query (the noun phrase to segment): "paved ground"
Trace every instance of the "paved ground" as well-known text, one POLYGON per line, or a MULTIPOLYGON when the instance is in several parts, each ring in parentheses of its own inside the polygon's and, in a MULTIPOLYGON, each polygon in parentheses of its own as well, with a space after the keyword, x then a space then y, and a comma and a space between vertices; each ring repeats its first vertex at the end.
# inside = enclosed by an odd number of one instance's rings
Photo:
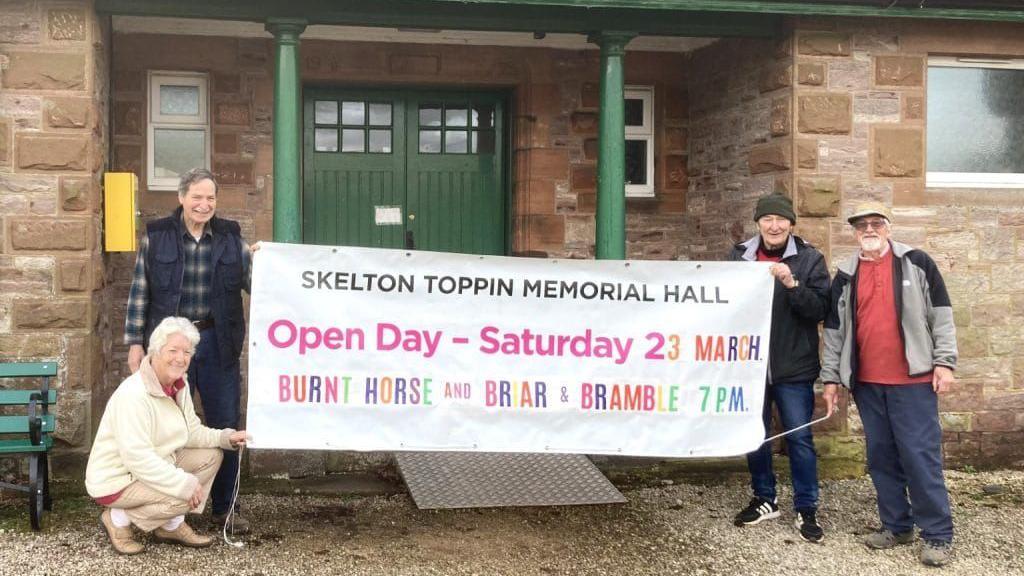
MULTIPOLYGON (((258 526, 241 550, 221 544, 197 551, 148 542, 146 554, 128 559, 114 555, 96 523, 99 509, 85 498, 61 497, 44 533, 30 533, 22 500, 0 500, 0 575, 41 574, 67 575, 144 574, 260 575, 295 574, 503 575, 662 574, 770 576, 803 574, 906 576, 926 574, 985 576, 1024 575, 1024 471, 976 473, 948 472, 958 533, 954 564, 941 570, 922 567, 915 557, 919 544, 883 552, 868 551, 858 541, 876 525, 873 492, 868 479, 824 481, 820 516, 828 535, 823 545, 801 542, 793 527, 791 511, 778 520, 749 528, 732 527, 731 517, 749 498, 741 475, 727 475, 712 479, 647 479, 644 485, 621 486, 630 503, 621 506, 419 511, 405 494, 329 497, 264 490, 245 496, 245 507, 258 526)), ((789 503, 788 491, 780 499, 789 503)))

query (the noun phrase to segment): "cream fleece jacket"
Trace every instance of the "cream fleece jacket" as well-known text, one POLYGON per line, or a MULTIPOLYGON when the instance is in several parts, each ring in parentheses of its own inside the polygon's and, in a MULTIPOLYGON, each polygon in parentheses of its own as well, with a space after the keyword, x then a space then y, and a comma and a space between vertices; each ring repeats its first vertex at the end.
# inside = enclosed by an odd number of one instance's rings
POLYGON ((176 401, 164 393, 150 362, 150 356, 145 356, 139 370, 121 383, 109 399, 94 440, 87 465, 85 483, 90 496, 97 498, 117 493, 136 480, 160 492, 185 500, 191 496, 198 486, 198 478, 175 466, 175 453, 182 448, 218 448, 234 450, 229 439, 232 429, 217 430, 203 426, 196 415, 193 402, 187 385, 177 393, 176 401))

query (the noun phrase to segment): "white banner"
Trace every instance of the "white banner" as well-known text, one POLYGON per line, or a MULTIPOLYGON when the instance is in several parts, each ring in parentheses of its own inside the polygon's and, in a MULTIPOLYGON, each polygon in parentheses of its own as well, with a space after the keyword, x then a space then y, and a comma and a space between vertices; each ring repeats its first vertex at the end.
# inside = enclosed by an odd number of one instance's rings
POLYGON ((766 263, 549 260, 392 250, 264 243, 254 258, 249 338, 248 429, 254 437, 251 448, 584 453, 674 457, 739 455, 755 449, 765 437, 761 416, 768 353, 773 282, 766 263))

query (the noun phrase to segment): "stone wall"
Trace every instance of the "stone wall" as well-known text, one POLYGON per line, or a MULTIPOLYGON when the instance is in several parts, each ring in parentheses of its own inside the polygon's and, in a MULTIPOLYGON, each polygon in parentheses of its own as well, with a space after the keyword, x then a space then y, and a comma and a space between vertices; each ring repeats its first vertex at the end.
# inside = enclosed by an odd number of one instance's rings
MULTIPOLYGON (((694 53, 690 69, 690 188, 687 206, 686 255, 693 258, 719 258, 729 242, 755 233, 750 217, 753 199, 774 189, 793 196, 798 216, 796 232, 820 248, 832 265, 856 251, 855 239, 845 218, 859 201, 876 200, 894 207, 894 238, 928 250, 943 273, 953 300, 961 358, 954 390, 940 399, 945 454, 950 465, 1000 466, 1024 464, 1024 333, 1019 329, 1024 307, 1024 206, 1019 189, 943 189, 926 187, 927 55, 1024 57, 1024 25, 852 19, 795 20, 776 50, 755 41, 722 41, 694 53)), ((826 423, 816 441, 823 456, 852 459, 863 458, 862 430, 854 405, 826 423)))
POLYGON ((756 231, 752 216, 757 197, 776 191, 788 192, 791 185, 793 159, 791 134, 792 64, 789 37, 780 41, 744 39, 721 40, 692 53, 686 75, 689 80, 689 187, 684 224, 684 255, 693 259, 722 260, 732 244, 754 235, 756 231))
MULTIPOLYGON (((796 187, 800 216, 817 216, 814 235, 832 264, 855 251, 855 241, 844 218, 860 200, 878 200, 894 207, 894 238, 925 249, 938 263, 952 296, 961 358, 954 390, 940 399, 945 454, 952 465, 999 466, 1024 464, 1024 333, 1020 325, 1024 310, 1024 206, 1021 189, 945 189, 925 187, 927 97, 927 55, 1024 57, 1024 25, 1017 24, 872 20, 799 21, 796 32, 796 146, 798 159, 796 187)), ((853 409, 845 429, 857 434, 859 422, 853 409)))
POLYGON ((52 469, 55 476, 79 478, 91 440, 94 386, 102 380, 107 357, 103 352, 108 331, 105 310, 108 294, 102 249, 100 179, 107 163, 107 29, 94 15, 91 2, 5 1, 0 16, 0 360, 55 359, 59 362, 57 420, 58 449, 52 469))
MULTIPOLYGON (((590 258, 594 252, 595 186, 599 51, 578 51, 474 46, 303 41, 300 48, 303 82, 313 85, 440 87, 465 86, 508 91, 511 111, 513 253, 532 256, 590 258)), ((273 43, 269 40, 143 35, 115 35, 113 59, 113 163, 119 169, 137 173, 141 184, 140 207, 146 219, 164 215, 176 205, 176 193, 145 190, 146 70, 207 71, 212 78, 213 168, 221 180, 218 212, 241 222, 244 236, 251 240, 272 238, 272 156, 271 119, 273 103, 273 43)), ((627 53, 626 84, 655 86, 657 197, 627 202, 630 257, 671 258, 679 257, 680 220, 686 187, 686 113, 682 55, 651 53, 627 53)), ((381 455, 261 453, 251 457, 254 474, 298 476, 361 469, 381 464, 381 455)), ((122 327, 133 257, 119 254, 110 260, 115 280, 110 314, 112 326, 122 327)), ((120 329, 116 328, 108 387, 124 377, 126 350, 120 329)))

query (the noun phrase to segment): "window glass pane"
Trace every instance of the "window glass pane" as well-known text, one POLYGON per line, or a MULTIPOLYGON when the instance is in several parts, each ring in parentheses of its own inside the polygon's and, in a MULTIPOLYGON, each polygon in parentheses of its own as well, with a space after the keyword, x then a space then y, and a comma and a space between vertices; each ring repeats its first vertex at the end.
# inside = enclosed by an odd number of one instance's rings
POLYGON ((391 130, 381 130, 377 129, 369 131, 369 152, 374 153, 391 153, 391 130))
POLYGON ((206 136, 204 130, 155 129, 153 141, 154 151, 154 176, 161 178, 176 178, 185 172, 193 168, 206 166, 205 140, 206 136))
POLYGON ((927 167, 929 171, 940 172, 1002 173, 1024 173, 1024 98, 1024 70, 971 68, 928 67, 927 119, 927 167))
POLYGON ((419 124, 422 126, 441 126, 441 106, 438 104, 425 104, 420 106, 419 115, 419 124))
POLYGON ((420 130, 419 135, 419 153, 441 153, 441 130, 420 130))
POLYGON ((642 127, 644 119, 643 100, 630 98, 625 100, 625 125, 627 126, 642 127))
POLYGON ((445 122, 446 126, 455 127, 464 127, 468 125, 468 113, 466 108, 450 108, 445 110, 445 122))
POLYGON ((316 124, 338 124, 338 105, 336 101, 315 101, 315 117, 314 119, 316 124))
POLYGON ((342 102, 342 120, 344 125, 365 125, 365 102, 342 102))
POLYGON ((495 150, 495 135, 494 131, 488 130, 476 132, 472 132, 472 153, 479 154, 493 154, 495 150))
POLYGON ((373 103, 369 105, 369 124, 376 126, 390 126, 392 122, 392 108, 391 104, 383 103, 373 103))
POLYGON ((474 107, 472 117, 472 123, 473 127, 488 128, 494 127, 494 106, 490 104, 476 104, 474 107))
POLYGON ((626 145, 625 156, 625 176, 626 184, 637 185, 647 185, 647 140, 633 140, 627 139, 625 143, 626 145))
POLYGON ((320 152, 338 152, 338 134, 336 129, 332 128, 315 128, 315 151, 320 152))
POLYGON ((468 133, 463 131, 447 131, 445 135, 445 153, 466 153, 468 150, 468 133))
POLYGON ((364 152, 364 130, 360 129, 342 129, 342 152, 364 152))
POLYGON ((160 85, 160 114, 165 115, 198 116, 200 111, 200 91, 198 86, 178 85, 160 85))

